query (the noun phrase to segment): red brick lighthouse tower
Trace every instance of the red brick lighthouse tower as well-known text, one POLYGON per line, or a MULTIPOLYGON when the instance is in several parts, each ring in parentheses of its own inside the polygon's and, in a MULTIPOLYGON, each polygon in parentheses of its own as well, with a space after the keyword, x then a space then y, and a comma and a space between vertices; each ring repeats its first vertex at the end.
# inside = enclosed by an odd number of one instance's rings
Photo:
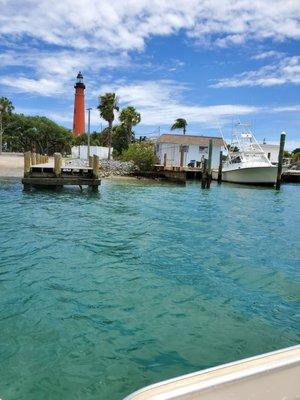
POLYGON ((75 86, 74 84, 75 92, 74 106, 73 127, 73 134, 74 136, 78 136, 84 133, 85 133, 85 105, 84 94, 85 86, 83 82, 83 76, 81 72, 79 72, 77 76, 77 80, 75 86))

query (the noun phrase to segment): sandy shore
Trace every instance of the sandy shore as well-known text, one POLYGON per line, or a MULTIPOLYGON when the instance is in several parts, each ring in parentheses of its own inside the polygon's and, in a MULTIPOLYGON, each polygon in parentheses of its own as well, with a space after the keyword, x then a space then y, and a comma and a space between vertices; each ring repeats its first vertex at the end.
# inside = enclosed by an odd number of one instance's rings
POLYGON ((23 153, 2 153, 2 155, 0 155, 0 177, 10 177, 19 178, 23 177, 24 167, 24 162, 23 153))

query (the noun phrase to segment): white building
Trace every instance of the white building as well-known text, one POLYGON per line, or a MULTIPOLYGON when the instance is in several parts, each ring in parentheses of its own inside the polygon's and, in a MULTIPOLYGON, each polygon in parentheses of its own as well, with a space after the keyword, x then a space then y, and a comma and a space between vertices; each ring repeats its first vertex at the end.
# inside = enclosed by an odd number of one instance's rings
POLYGON ((186 167, 189 165, 199 166, 199 162, 203 161, 203 159, 208 157, 208 152, 209 140, 213 138, 212 164, 212 168, 217 168, 219 165, 219 158, 223 145, 223 139, 220 137, 214 137, 194 135, 166 134, 162 134, 158 139, 156 143, 156 154, 159 164, 171 167, 183 165, 182 166, 186 167))
MULTIPOLYGON (((88 159, 88 146, 86 145, 83 145, 79 146, 73 146, 71 150, 72 156, 73 158, 77 158, 85 160, 88 159)), ((90 146, 90 154, 91 156, 96 155, 98 155, 100 159, 107 159, 108 157, 108 147, 96 146, 90 146)), ((113 148, 111 148, 111 155, 113 151, 113 148)))
POLYGON ((266 154, 269 159, 272 163, 276 163, 278 162, 279 148, 279 144, 277 145, 272 144, 268 144, 264 141, 263 143, 260 143, 260 145, 262 149, 266 154))

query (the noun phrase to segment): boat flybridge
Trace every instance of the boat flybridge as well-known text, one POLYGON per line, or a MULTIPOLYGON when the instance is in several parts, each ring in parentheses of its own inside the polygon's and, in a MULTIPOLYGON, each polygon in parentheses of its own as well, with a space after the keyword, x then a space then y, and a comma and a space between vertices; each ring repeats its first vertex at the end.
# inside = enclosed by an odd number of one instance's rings
MULTIPOLYGON (((277 167, 272 164, 252 133, 248 124, 237 123, 232 133, 231 145, 227 146, 224 140, 225 146, 228 154, 227 161, 223 164, 222 177, 223 181, 238 183, 268 185, 274 185, 276 181, 277 171, 277 167)), ((215 179, 218 171, 213 171, 213 178, 215 179)))
POLYGON ((296 346, 238 361, 186 375, 149 386, 134 393, 125 398, 124 400, 240 400, 295 400, 300 398, 300 345, 296 346))

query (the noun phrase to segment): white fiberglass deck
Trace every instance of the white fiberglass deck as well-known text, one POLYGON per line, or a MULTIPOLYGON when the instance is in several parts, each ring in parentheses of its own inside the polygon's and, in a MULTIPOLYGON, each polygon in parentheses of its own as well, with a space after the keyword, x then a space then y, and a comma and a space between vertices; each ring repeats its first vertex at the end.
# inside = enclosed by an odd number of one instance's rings
POLYGON ((293 347, 223 365, 173 379, 149 386, 134 393, 124 400, 219 400, 293 400, 300 399, 300 345, 293 347))

